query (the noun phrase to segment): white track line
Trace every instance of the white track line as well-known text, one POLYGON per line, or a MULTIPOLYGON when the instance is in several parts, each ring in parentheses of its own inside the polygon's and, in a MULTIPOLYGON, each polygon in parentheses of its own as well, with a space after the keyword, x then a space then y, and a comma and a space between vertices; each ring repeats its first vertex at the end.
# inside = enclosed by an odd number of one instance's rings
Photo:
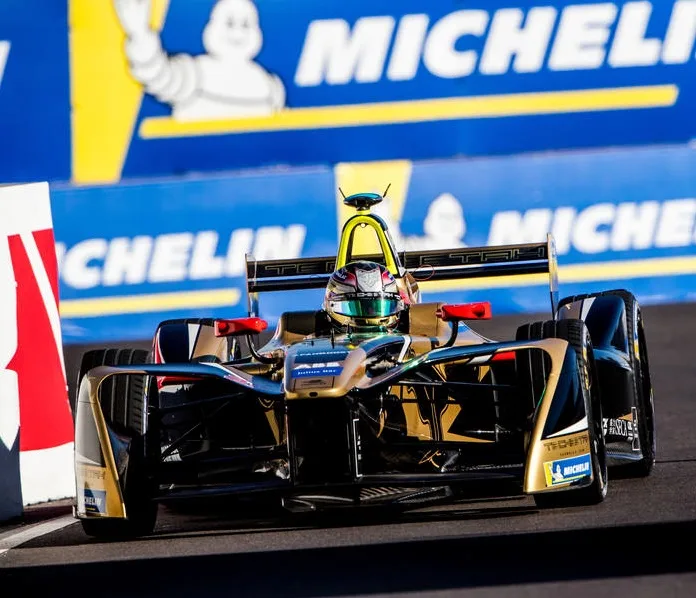
POLYGON ((0 558, 10 550, 24 543, 39 537, 58 530, 77 522, 77 520, 70 514, 44 522, 24 527, 19 531, 14 530, 6 534, 0 536, 0 558))

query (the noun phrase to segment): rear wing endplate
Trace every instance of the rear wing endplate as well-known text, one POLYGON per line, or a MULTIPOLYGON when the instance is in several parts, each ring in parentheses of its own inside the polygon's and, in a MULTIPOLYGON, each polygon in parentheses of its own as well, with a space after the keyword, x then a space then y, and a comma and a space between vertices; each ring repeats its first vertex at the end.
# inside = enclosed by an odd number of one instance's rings
MULTIPOLYGON (((399 256, 404 269, 419 279, 427 277, 427 281, 461 280, 475 278, 548 273, 552 313, 555 320, 558 303, 558 275, 557 258, 553 236, 549 233, 545 242, 511 245, 457 248, 453 249, 401 252, 399 256)), ((253 256, 246 254, 246 279, 249 315, 258 316, 258 294, 273 291, 282 291, 324 288, 335 268, 336 257, 317 257, 256 261, 253 256)), ((384 264, 384 255, 362 255, 359 258, 384 264)))

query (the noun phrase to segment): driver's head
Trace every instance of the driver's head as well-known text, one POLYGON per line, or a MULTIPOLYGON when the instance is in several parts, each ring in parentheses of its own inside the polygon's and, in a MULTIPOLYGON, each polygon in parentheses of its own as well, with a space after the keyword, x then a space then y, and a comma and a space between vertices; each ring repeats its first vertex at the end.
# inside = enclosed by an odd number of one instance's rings
POLYGON ((394 276, 382 265, 367 261, 354 261, 336 271, 332 275, 326 289, 323 307, 335 324, 358 331, 363 330, 367 331, 391 328, 398 323, 400 313, 404 308, 404 301, 400 293, 394 276))

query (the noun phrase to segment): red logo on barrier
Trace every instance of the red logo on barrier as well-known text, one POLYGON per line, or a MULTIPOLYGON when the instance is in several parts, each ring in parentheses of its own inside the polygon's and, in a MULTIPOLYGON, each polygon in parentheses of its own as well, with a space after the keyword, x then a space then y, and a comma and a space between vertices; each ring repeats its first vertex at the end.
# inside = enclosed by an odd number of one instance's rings
POLYGON ((74 441, 73 420, 67 393, 62 347, 58 306, 58 275, 53 231, 49 229, 21 235, 10 235, 8 240, 17 294, 17 350, 6 368, 16 372, 18 376, 21 427, 20 451, 43 449, 62 445, 74 441))

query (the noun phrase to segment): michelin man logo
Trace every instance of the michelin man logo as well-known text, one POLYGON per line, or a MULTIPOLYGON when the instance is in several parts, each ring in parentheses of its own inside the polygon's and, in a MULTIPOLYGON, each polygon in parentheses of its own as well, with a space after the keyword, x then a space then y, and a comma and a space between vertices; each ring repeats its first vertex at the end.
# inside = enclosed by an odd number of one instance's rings
POLYGON ((465 247, 464 239, 466 232, 466 223, 462 206, 458 199, 450 193, 442 193, 429 204, 426 216, 423 222, 423 229, 424 235, 405 235, 401 232, 399 224, 391 217, 388 197, 381 203, 377 205, 373 211, 384 219, 399 251, 417 251, 465 247))
POLYGON ((557 463, 553 472, 552 473, 552 477, 553 483, 558 483, 563 482, 565 478, 564 477, 563 472, 562 474, 560 463, 557 463))
POLYGON ((272 114, 285 106, 285 88, 280 78, 254 61, 262 46, 262 32, 260 28, 257 9, 251 0, 218 0, 201 35, 206 54, 194 56, 184 54, 170 55, 163 49, 159 35, 150 26, 151 0, 113 0, 117 15, 126 36, 126 54, 129 61, 131 74, 144 87, 145 91, 172 108, 172 116, 178 120, 193 120, 234 118, 272 114))

